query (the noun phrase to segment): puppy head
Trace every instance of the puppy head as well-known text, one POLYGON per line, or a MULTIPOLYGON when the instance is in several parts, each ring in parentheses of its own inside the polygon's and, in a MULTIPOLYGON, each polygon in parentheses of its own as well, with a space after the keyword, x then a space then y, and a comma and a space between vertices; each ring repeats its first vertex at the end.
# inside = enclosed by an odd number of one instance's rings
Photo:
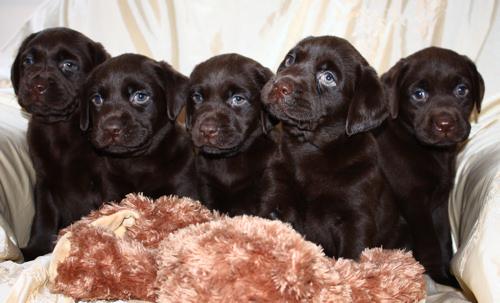
POLYGON ((182 108, 184 100, 179 96, 187 83, 187 78, 174 70, 171 66, 164 62, 158 62, 140 55, 130 54, 124 54, 107 61, 95 69, 88 78, 81 95, 82 108, 81 113, 81 127, 84 131, 88 130, 91 142, 97 149, 111 154, 127 156, 144 154, 152 146, 163 139, 168 129, 174 125, 177 116, 182 108))
POLYGON ((260 91, 264 85, 272 76, 272 72, 253 60, 237 54, 227 54, 214 57, 196 66, 190 77, 188 92, 186 112, 186 126, 190 133, 194 145, 206 154, 222 155, 227 156, 235 153, 248 144, 255 136, 271 129, 274 124, 263 110, 260 95, 260 91))
POLYGON ((438 146, 450 146, 465 140, 468 136, 470 131, 469 117, 475 105, 479 112, 484 92, 484 83, 473 62, 469 59, 450 50, 434 47, 430 47, 401 60, 381 77, 386 89, 391 117, 399 119, 408 131, 414 134, 421 143, 438 146))
POLYGON ((276 77, 267 83, 262 92, 263 101, 271 114, 286 124, 305 130, 313 131, 319 126, 338 126, 344 129, 347 135, 351 135, 371 129, 379 125, 388 115, 387 109, 384 103, 384 93, 375 71, 370 67, 366 61, 352 45, 344 39, 328 36, 305 38, 289 51, 279 67, 276 77))
POLYGON ((11 80, 20 105, 36 119, 47 122, 55 122, 67 119, 78 108, 77 93, 90 71, 96 66, 110 57, 101 45, 91 40, 79 32, 66 28, 51 28, 30 35, 22 43, 11 69, 11 80))

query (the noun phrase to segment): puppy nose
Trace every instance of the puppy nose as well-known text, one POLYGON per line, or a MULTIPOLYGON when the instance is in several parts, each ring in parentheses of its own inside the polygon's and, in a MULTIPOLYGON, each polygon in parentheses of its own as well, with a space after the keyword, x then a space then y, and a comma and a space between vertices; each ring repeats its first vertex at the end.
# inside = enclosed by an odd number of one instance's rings
POLYGON ((117 121, 112 121, 110 122, 109 122, 104 126, 104 130, 110 135, 114 138, 118 137, 122 132, 122 128, 119 122, 117 121))
POLYGON ((200 126, 200 131, 204 137, 213 137, 217 135, 219 129, 218 128, 216 123, 212 120, 207 120, 209 121, 204 121, 200 126))
POLYGON ((273 84, 272 93, 273 94, 276 96, 282 96, 280 97, 286 96, 291 94, 293 90, 293 88, 292 84, 286 81, 280 80, 282 81, 278 81, 273 84))
POLYGON ((48 83, 47 81, 40 80, 36 80, 32 85, 32 87, 33 91, 37 94, 42 95, 47 91, 48 83))
POLYGON ((453 118, 450 114, 443 113, 434 117, 433 120, 435 127, 438 131, 447 133, 455 128, 455 122, 453 118))

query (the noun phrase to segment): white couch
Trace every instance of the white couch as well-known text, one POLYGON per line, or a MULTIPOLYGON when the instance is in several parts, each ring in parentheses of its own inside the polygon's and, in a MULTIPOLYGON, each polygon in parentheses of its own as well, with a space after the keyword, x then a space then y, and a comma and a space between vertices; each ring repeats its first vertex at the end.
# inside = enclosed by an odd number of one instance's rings
POLYGON ((46 281, 46 268, 51 255, 23 264, 14 263, 20 256, 17 246, 26 244, 29 234, 29 223, 33 215, 32 188, 34 181, 34 172, 28 156, 25 138, 27 119, 17 104, 10 85, 10 66, 21 40, 30 33, 52 26, 67 26, 80 31, 103 44, 112 55, 128 52, 134 52, 170 62, 175 68, 188 75, 196 63, 220 53, 237 52, 255 59, 272 69, 276 68, 288 49, 305 36, 329 34, 341 36, 352 42, 381 74, 400 58, 427 46, 434 45, 451 48, 472 58, 485 79, 486 93, 481 114, 474 120, 470 138, 458 157, 456 184, 450 199, 450 219, 452 223, 452 234, 457 252, 452 263, 452 268, 464 287, 464 294, 428 281, 428 302, 500 302, 500 242, 497 235, 500 230, 500 91, 500 17, 500 4, 496 1, 361 1, 302 1, 270 0, 256 3, 242 0, 197 1, 51 0, 42 4, 8 44, 0 48, 0 261, 0 302, 71 302, 71 299, 50 294, 44 286, 46 281))

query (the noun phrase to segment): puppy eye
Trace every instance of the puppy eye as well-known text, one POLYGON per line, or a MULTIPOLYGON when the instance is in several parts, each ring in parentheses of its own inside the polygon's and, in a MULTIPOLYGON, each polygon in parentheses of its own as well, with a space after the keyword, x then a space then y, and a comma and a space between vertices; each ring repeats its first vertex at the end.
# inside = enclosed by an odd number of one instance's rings
POLYGON ((132 103, 139 104, 143 104, 149 101, 150 99, 150 97, 148 93, 143 91, 136 91, 131 95, 130 100, 132 103))
POLYGON ((104 101, 104 100, 100 94, 94 94, 91 98, 91 102, 96 106, 98 107, 102 105, 104 101))
POLYGON ((468 95, 469 91, 469 90, 465 84, 460 84, 455 87, 454 92, 455 96, 460 97, 464 97, 468 95))
POLYGON ((79 70, 79 66, 73 61, 69 60, 65 60, 60 63, 59 67, 61 70, 62 71, 66 73, 71 73, 75 72, 79 70))
POLYGON ((203 102, 203 97, 200 93, 196 92, 192 94, 192 97, 191 97, 194 102, 194 103, 199 104, 203 102))
POLYGON ((285 67, 288 67, 295 63, 295 56, 291 54, 288 54, 285 58, 285 67))
POLYGON ((318 82, 325 86, 332 87, 338 86, 337 85, 337 79, 334 73, 330 71, 322 71, 317 74, 317 78, 318 82))
POLYGON ((428 94, 424 89, 418 88, 412 93, 411 97, 416 101, 423 102, 421 101, 426 101, 428 97, 428 94))
POLYGON ((247 101, 248 100, 244 97, 240 95, 233 95, 231 99, 231 105, 234 106, 240 106, 246 103, 247 101))
POLYGON ((269 218, 273 220, 280 220, 280 219, 282 216, 281 212, 279 208, 280 207, 276 207, 276 208, 272 210, 269 214, 269 218))
POLYGON ((34 64, 35 60, 34 62, 34 56, 30 54, 31 55, 27 55, 24 59, 22 63, 24 67, 25 66, 26 66, 34 64))

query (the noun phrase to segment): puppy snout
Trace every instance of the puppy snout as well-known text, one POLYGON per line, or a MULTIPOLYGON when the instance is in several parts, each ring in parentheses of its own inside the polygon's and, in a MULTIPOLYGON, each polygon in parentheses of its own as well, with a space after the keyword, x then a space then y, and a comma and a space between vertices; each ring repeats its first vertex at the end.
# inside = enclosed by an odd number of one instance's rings
POLYGON ((209 138, 216 136, 219 130, 219 129, 215 121, 210 119, 203 122, 202 123, 200 126, 200 131, 203 136, 209 138))
POLYGON ((273 89, 274 92, 277 93, 284 95, 289 95, 292 91, 292 85, 283 81, 281 81, 274 84, 273 89))
POLYGON ((45 94, 49 85, 49 83, 47 80, 41 79, 36 79, 38 80, 34 80, 32 84, 32 91, 36 94, 41 95, 45 94))
POLYGON ((117 120, 111 120, 113 121, 108 121, 104 126, 103 128, 106 133, 113 138, 116 138, 120 136, 122 132, 122 127, 121 123, 117 120))
POLYGON ((293 91, 293 86, 291 82, 284 80, 286 79, 280 79, 282 80, 275 81, 272 88, 271 93, 275 98, 280 99, 291 94, 293 91))
POLYGON ((433 117, 433 122, 435 127, 438 131, 446 133, 451 131, 455 128, 456 122, 455 124, 455 119, 449 114, 445 113, 441 113, 433 117))

